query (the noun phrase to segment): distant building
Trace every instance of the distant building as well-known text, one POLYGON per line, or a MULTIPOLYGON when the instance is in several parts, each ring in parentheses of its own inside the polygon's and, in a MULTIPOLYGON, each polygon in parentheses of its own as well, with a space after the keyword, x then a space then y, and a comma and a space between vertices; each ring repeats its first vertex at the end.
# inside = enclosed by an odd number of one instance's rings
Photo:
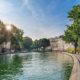
POLYGON ((63 38, 54 37, 56 38, 52 38, 48 39, 50 40, 50 43, 52 50, 56 50, 63 51, 67 50, 69 48, 73 48, 74 46, 70 43, 66 43, 66 42, 61 39, 63 38))

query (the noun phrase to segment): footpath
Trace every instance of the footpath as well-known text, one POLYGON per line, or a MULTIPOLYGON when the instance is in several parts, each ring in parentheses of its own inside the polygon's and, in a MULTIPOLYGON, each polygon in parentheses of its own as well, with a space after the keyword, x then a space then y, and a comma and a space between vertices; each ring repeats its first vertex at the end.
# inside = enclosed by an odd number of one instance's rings
POLYGON ((73 68, 70 76, 69 80, 80 80, 80 55, 74 54, 66 53, 67 55, 71 56, 74 62, 73 68))
POLYGON ((80 54, 75 54, 75 56, 77 59, 79 64, 78 73, 78 79, 76 80, 80 80, 80 54))

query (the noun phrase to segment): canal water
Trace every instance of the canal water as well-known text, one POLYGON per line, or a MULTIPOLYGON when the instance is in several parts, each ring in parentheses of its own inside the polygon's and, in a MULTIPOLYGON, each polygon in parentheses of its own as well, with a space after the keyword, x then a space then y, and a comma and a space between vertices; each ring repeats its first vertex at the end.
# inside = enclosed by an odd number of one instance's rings
POLYGON ((36 52, 30 52, 28 53, 22 53, 12 54, 0 55, 0 80, 69 80, 69 79, 71 72, 73 64, 73 62, 72 58, 67 55, 63 54, 65 53, 49 52, 42 53, 36 52))

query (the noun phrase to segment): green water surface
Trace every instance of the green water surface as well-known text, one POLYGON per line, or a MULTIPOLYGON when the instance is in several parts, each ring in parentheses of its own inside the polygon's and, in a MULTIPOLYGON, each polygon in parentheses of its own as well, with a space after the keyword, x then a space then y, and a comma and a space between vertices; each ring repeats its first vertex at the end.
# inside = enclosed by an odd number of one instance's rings
POLYGON ((12 54, 0 55, 0 80, 69 80, 69 79, 71 72, 73 64, 73 62, 71 58, 71 57, 68 56, 63 53, 49 52, 44 53, 34 52, 30 52, 28 53, 22 53, 12 54))

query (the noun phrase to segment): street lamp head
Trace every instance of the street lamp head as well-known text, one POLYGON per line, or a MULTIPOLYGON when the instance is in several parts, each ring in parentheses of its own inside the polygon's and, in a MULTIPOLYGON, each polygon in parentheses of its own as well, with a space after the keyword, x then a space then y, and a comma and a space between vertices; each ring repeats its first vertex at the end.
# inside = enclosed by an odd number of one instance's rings
POLYGON ((12 28, 11 25, 7 25, 6 28, 6 30, 11 31, 12 28))

